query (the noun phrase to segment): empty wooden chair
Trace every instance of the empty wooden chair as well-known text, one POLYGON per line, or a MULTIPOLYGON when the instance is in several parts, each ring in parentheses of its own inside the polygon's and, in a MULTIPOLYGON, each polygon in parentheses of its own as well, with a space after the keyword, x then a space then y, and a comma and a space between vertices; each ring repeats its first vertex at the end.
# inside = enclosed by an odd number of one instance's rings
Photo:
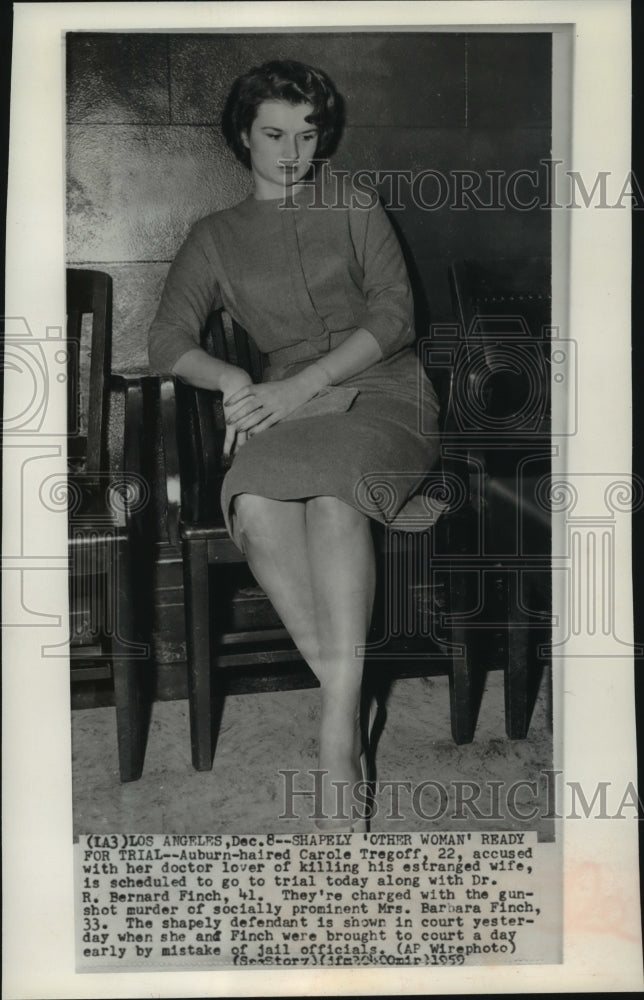
MULTIPOLYGON (((112 284, 109 274, 91 270, 67 269, 68 494, 69 498, 70 646, 71 680, 113 678, 120 774, 122 782, 139 779, 143 767, 147 722, 147 706, 144 693, 150 650, 141 637, 145 622, 145 592, 149 592, 142 536, 149 489, 142 474, 143 394, 141 381, 113 377, 110 372, 111 342, 112 284), (108 435, 110 394, 113 430, 108 435)), ((47 655, 56 655, 50 646, 47 655)))
POLYGON ((556 332, 551 329, 550 266, 544 258, 457 261, 450 269, 455 310, 460 326, 463 361, 458 365, 460 384, 456 390, 464 402, 459 408, 461 441, 480 456, 480 474, 476 488, 481 516, 481 546, 475 563, 481 576, 487 572, 488 604, 495 608, 486 623, 490 629, 495 620, 501 637, 500 654, 504 670, 506 730, 511 739, 526 736, 541 669, 547 658, 551 617, 550 558, 551 546, 551 515, 540 499, 539 483, 545 483, 550 472, 552 454, 550 398, 551 355, 557 348, 556 332))

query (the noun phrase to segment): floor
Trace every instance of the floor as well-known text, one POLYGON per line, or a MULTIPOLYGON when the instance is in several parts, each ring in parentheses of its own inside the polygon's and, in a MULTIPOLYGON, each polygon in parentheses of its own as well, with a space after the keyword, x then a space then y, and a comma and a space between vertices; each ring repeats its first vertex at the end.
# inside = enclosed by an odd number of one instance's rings
MULTIPOLYGON (((296 782, 291 788, 312 788, 313 777, 306 773, 316 766, 316 733, 319 693, 315 688, 295 691, 229 696, 226 700, 212 772, 195 772, 191 767, 187 701, 158 702, 154 704, 143 776, 139 781, 123 785, 118 778, 114 708, 83 709, 72 712, 74 815, 75 835, 100 832, 175 833, 312 833, 311 796, 294 796, 292 810, 299 818, 285 818, 287 780, 296 782), (281 770, 299 771, 292 780, 280 774, 281 770)), ((448 677, 442 676, 394 680, 388 701, 386 721, 377 746, 377 810, 371 824, 372 832, 453 829, 535 829, 542 840, 552 840, 553 832, 545 807, 547 780, 541 773, 552 766, 552 740, 548 673, 543 676, 527 740, 509 741, 504 728, 502 672, 488 673, 474 741, 469 745, 455 746, 450 733, 448 677), (528 821, 519 814, 532 814, 528 821)))

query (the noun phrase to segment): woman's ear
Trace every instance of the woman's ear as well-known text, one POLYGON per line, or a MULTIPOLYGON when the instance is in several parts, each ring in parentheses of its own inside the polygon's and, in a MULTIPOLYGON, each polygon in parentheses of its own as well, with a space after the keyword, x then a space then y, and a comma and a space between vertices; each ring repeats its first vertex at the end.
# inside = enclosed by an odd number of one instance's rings
POLYGON ((248 135, 248 131, 245 129, 240 131, 240 136, 243 143, 246 148, 250 148, 250 145, 248 135))

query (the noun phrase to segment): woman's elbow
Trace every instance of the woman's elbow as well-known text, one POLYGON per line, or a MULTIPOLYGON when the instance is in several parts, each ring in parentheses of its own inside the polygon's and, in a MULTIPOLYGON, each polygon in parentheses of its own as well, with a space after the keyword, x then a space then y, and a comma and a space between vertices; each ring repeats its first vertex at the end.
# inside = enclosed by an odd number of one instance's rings
POLYGON ((401 331, 400 338, 400 348, 414 344, 416 338, 416 334, 413 320, 408 320, 404 325, 401 331))
POLYGON ((416 337, 413 320, 408 319, 403 322, 396 323, 397 328, 392 329, 385 351, 385 356, 389 356, 401 350, 414 344, 416 337))

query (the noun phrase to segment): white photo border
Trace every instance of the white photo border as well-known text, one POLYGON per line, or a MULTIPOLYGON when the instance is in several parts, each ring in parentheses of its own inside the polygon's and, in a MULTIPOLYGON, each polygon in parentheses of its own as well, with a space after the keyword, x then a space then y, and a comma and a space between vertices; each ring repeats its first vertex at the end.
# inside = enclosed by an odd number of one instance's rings
MULTIPOLYGON (((561 966, 472 967, 433 971, 423 969, 298 971, 297 976, 275 970, 97 974, 75 973, 69 684, 66 663, 42 666, 38 628, 7 628, 4 637, 4 988, 6 997, 329 995, 494 992, 634 990, 642 988, 637 823, 631 819, 566 821, 556 831, 564 845, 564 962, 561 966)), ((261 30, 269 28, 366 28, 386 25, 419 30, 471 30, 485 24, 497 30, 553 30, 555 39, 570 37, 558 30, 569 24, 572 34, 572 126, 555 118, 554 148, 563 148, 569 135, 571 163, 589 179, 606 170, 616 201, 630 168, 630 13, 628 0, 553 0, 549 2, 438 2, 404 3, 57 3, 15 4, 7 254, 7 316, 25 315, 37 336, 64 326, 64 32, 68 30, 261 30)), ((579 390, 579 433, 568 442, 564 472, 589 481, 599 472, 622 479, 631 467, 630 356, 630 213, 626 210, 602 211, 594 207, 553 214, 554 262, 566 247, 566 226, 570 226, 570 267, 553 271, 554 315, 570 316, 569 336, 584 345, 579 390)), ((590 640, 581 654, 558 661, 555 673, 555 749, 563 746, 563 777, 589 789, 606 779, 619 791, 636 780, 633 666, 630 657, 598 658, 590 640)), ((22 496, 16 494, 14 448, 4 453, 3 608, 17 606, 12 539, 21 538, 22 496)), ((632 641, 630 536, 621 532, 615 595, 621 640, 632 641)), ((56 407, 49 408, 41 448, 64 475, 65 399, 62 385, 56 407)), ((42 571, 30 581, 31 593, 66 625, 66 591, 59 572, 42 571)), ((29 551, 46 554, 43 565, 66 557, 66 537, 42 515, 29 537, 29 551)), ((568 87, 565 65, 555 54, 555 90, 568 87)), ((581 485, 580 510, 592 516, 592 500, 581 485)), ((14 383, 7 372, 5 387, 8 408, 14 383)))

